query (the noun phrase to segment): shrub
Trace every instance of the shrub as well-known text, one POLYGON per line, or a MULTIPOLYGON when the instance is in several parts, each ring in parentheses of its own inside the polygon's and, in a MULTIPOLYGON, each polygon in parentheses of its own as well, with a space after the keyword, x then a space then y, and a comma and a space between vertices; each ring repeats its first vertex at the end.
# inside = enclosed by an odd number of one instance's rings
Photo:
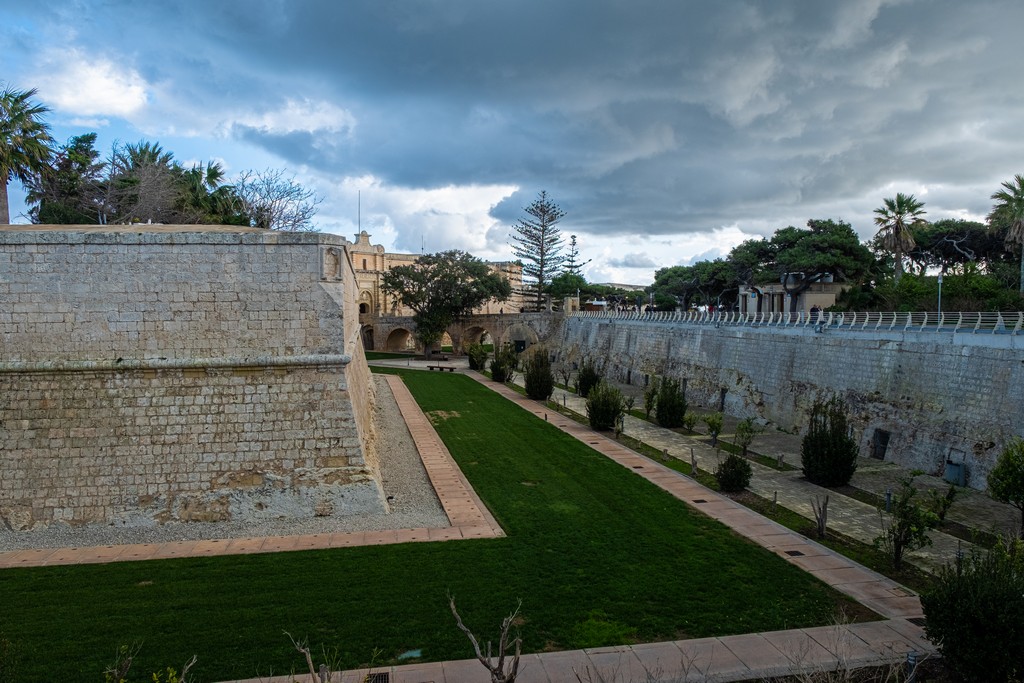
POLYGON ((673 379, 666 378, 661 382, 655 409, 656 418, 659 425, 666 428, 676 428, 683 425, 683 418, 687 409, 687 404, 679 382, 673 379))
POLYGON ((1008 503, 1020 510, 1022 515, 1022 522, 1020 530, 1021 537, 1024 538, 1024 440, 1017 437, 1008 443, 1000 455, 994 468, 990 471, 987 481, 989 490, 993 498, 1001 502, 1008 503))
POLYGON ((932 542, 926 533, 938 524, 938 516, 916 501, 917 490, 912 486, 912 477, 901 480, 901 487, 892 501, 892 509, 887 522, 883 517, 882 525, 883 533, 874 539, 875 546, 890 556, 894 569, 899 570, 902 566, 902 562, 905 552, 929 546, 932 542))
POLYGON ((948 511, 955 499, 958 492, 954 484, 950 484, 948 488, 944 494, 935 489, 928 490, 928 498, 927 505, 929 510, 937 516, 939 522, 943 522, 948 511))
POLYGON ((711 445, 713 446, 717 445, 718 436, 721 432, 724 422, 724 416, 720 411, 703 415, 703 420, 707 426, 709 434, 711 438, 711 445))
POLYGON ((967 557, 960 563, 944 567, 929 589, 920 596, 926 619, 925 628, 927 638, 937 645, 945 661, 966 681, 1004 681, 1019 680, 1024 671, 1024 621, 1019 617, 1024 611, 1024 543, 1013 541, 991 552, 967 557))
POLYGON ((696 425, 700 418, 699 414, 688 412, 683 416, 683 426, 689 433, 694 433, 696 425))
POLYGON ((583 398, 587 398, 591 390, 602 380, 602 376, 596 367, 589 359, 585 359, 582 363, 578 371, 575 386, 577 394, 583 398))
POLYGON ((807 434, 803 437, 801 448, 801 459, 804 476, 813 483, 823 486, 830 487, 846 485, 852 477, 857 467, 858 446, 852 435, 852 428, 849 423, 848 411, 844 402, 836 396, 826 401, 817 400, 812 407, 807 434))
POLYGON ((596 430, 610 430, 614 428, 619 419, 625 413, 626 403, 621 392, 616 388, 601 380, 597 385, 590 389, 586 403, 588 419, 591 427, 596 430))
POLYGON ((482 344, 474 343, 467 347, 467 353, 470 369, 480 371, 484 370, 487 366, 487 360, 489 356, 489 352, 482 344))
POLYGON ((511 382, 514 378, 516 369, 518 362, 518 357, 513 347, 508 343, 502 349, 495 351, 495 356, 490 365, 493 380, 499 382, 511 382))
POLYGON ((738 423, 737 425, 734 439, 735 445, 742 449, 742 455, 746 457, 748 448, 756 436, 762 432, 763 428, 756 425, 752 417, 748 417, 738 423))
POLYGON ((659 382, 657 376, 652 376, 647 386, 644 391, 644 401, 645 419, 650 420, 651 413, 654 409, 657 403, 659 388, 659 382))
POLYGON ((730 453, 726 458, 719 463, 715 470, 714 475, 721 489, 726 492, 734 492, 743 490, 749 485, 752 474, 752 467, 746 459, 738 455, 730 453))
POLYGON ((525 361, 523 368, 526 394, 529 398, 536 400, 548 400, 554 391, 554 377, 546 350, 539 348, 525 361))

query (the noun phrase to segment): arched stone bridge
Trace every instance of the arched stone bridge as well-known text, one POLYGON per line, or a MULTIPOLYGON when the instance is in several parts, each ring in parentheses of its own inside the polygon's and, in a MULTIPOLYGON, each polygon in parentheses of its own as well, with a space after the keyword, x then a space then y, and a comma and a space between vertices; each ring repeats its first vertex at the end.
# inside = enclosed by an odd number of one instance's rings
MULTIPOLYGON (((454 351, 461 354, 469 344, 480 342, 494 343, 496 347, 508 343, 513 344, 520 352, 535 344, 547 341, 559 328, 565 316, 560 312, 522 313, 472 315, 450 326, 447 331, 454 351)), ((413 338, 416 327, 411 317, 397 316, 378 316, 362 314, 360 320, 364 345, 367 350, 390 351, 422 350, 413 338)))

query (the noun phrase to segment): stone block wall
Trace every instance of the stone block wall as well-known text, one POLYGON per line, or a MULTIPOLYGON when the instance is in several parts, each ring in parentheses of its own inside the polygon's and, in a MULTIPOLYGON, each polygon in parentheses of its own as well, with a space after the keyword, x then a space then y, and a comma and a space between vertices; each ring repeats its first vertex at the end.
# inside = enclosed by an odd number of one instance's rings
POLYGON ((382 512, 386 509, 374 464, 371 384, 359 343, 353 275, 340 238, 314 234, 206 231, 192 227, 193 232, 0 231, 0 522, 13 529, 29 529, 57 522, 146 525, 172 521, 211 521, 382 512))
POLYGON ((940 334, 923 332, 851 332, 818 334, 811 328, 754 328, 687 324, 671 321, 619 320, 581 317, 567 319, 556 351, 561 361, 581 360, 586 355, 604 364, 607 376, 642 387, 651 375, 685 378, 689 400, 716 409, 724 398, 725 412, 741 417, 754 416, 787 430, 802 431, 813 400, 836 393, 849 403, 864 457, 872 454, 876 431, 890 434, 885 459, 941 476, 947 460, 967 463, 968 485, 981 490, 1001 448, 1013 436, 1024 436, 1020 405, 1024 405, 1024 338, 1001 335, 940 334))

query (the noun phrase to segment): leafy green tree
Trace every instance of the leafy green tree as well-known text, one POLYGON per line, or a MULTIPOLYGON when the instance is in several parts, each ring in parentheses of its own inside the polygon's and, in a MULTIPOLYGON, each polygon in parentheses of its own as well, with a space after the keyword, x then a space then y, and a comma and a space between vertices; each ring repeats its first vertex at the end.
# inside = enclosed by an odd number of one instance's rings
POLYGON ((84 135, 73 137, 55 152, 52 165, 44 168, 26 183, 28 191, 26 200, 31 207, 29 213, 32 223, 53 224, 94 224, 98 222, 102 193, 103 172, 107 164, 99 160, 99 152, 95 149, 96 133, 89 133, 84 135))
POLYGON ((1024 539, 1024 439, 1016 438, 1008 443, 1001 453, 994 468, 990 471, 987 480, 989 490, 993 498, 1001 502, 1010 504, 1019 510, 1022 516, 1019 532, 1024 539))
POLYGON ((7 87, 0 94, 0 224, 10 224, 8 183, 15 178, 27 185, 34 175, 41 173, 47 168, 52 154, 50 146, 53 140, 49 132, 49 125, 41 120, 50 109, 31 100, 38 94, 36 88, 20 91, 7 87))
POLYGON ((557 225, 565 215, 558 205, 548 198, 546 191, 542 191, 536 200, 524 209, 529 217, 521 219, 513 226, 511 235, 513 252, 518 260, 523 262, 523 277, 533 281, 532 292, 535 297, 535 306, 539 310, 543 307, 545 291, 554 276, 561 268, 566 258, 562 254, 562 240, 561 233, 557 225))
POLYGON ((749 461, 731 452, 725 459, 719 462, 714 472, 714 476, 723 492, 740 492, 748 486, 752 477, 752 467, 749 461))
POLYGON ((589 359, 584 359, 578 371, 575 384, 576 393, 582 398, 587 398, 590 392, 602 379, 602 375, 593 362, 589 359))
POLYGON ((777 230, 771 240, 774 257, 770 267, 784 284, 784 289, 795 299, 815 283, 830 275, 838 282, 857 281, 867 273, 873 262, 870 250, 860 242, 859 237, 849 224, 841 221, 812 219, 808 221, 806 230, 790 227, 777 230))
POLYGON ((764 428, 756 425, 752 417, 748 417, 738 423, 735 430, 734 441, 737 446, 741 448, 743 457, 747 456, 748 449, 756 436, 764 431, 764 428))
MULTIPOLYGON (((943 219, 932 223, 921 222, 911 227, 911 232, 915 246, 904 254, 919 275, 923 275, 928 268, 939 268, 943 273, 962 272, 972 264, 986 268, 994 260, 1000 260, 1004 252, 1002 241, 995 232, 982 223, 957 219, 943 219)), ((876 245, 881 249, 880 239, 876 245)))
POLYGON ((923 202, 918 201, 914 196, 897 193, 895 197, 883 199, 883 206, 874 210, 875 216, 874 221, 879 227, 878 235, 882 245, 893 254, 896 281, 900 281, 903 271, 904 255, 915 246, 911 227, 921 222, 925 214, 923 202))
POLYGON ((1006 223, 1007 229, 1005 240, 1006 251, 1011 251, 1015 248, 1021 251, 1020 266, 1019 293, 1024 297, 1024 176, 1017 174, 1012 181, 1005 181, 1002 185, 1003 189, 994 193, 991 198, 998 201, 989 215, 989 222, 1006 223))
POLYGON ((553 300, 560 300, 569 297, 584 296, 590 289, 585 278, 581 275, 566 271, 552 278, 548 290, 553 300))
POLYGON ((507 279, 496 273, 483 261, 465 252, 452 250, 422 256, 412 265, 394 267, 383 275, 382 290, 395 297, 414 312, 413 319, 416 325, 416 338, 424 347, 425 358, 429 359, 432 346, 439 341, 448 327, 489 300, 506 301, 512 292, 507 279))
POLYGON ((894 569, 900 570, 905 553, 911 551, 930 546, 932 542, 927 532, 939 524, 938 516, 916 499, 917 491, 912 484, 912 477, 901 480, 900 487, 893 499, 888 521, 883 521, 883 533, 874 539, 875 545, 890 557, 894 569))

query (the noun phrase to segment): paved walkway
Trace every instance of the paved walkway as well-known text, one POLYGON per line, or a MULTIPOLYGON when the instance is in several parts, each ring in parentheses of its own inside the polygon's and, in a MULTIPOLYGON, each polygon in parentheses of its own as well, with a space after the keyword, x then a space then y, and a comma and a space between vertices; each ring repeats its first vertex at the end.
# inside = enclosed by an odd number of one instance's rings
MULTIPOLYGON (((811 498, 829 496, 828 523, 830 529, 867 544, 882 533, 880 516, 877 507, 806 482, 799 469, 781 471, 752 462, 753 476, 748 490, 768 500, 777 500, 778 504, 809 519, 814 520, 811 498)), ((714 472, 720 457, 726 456, 710 445, 710 439, 702 434, 684 435, 627 415, 623 434, 689 463, 692 452, 700 469, 714 472)), ((1019 514, 1011 506, 996 502, 981 492, 970 489, 958 489, 958 495, 946 518, 972 528, 998 532, 1017 528, 1019 514)), ((890 462, 861 457, 851 485, 884 498, 886 489, 897 490, 900 479, 909 475, 909 471, 890 462)), ((974 545, 938 531, 931 531, 932 546, 908 554, 905 561, 933 573, 954 560, 958 548, 968 553, 974 545)), ((776 459, 781 455, 786 463, 799 467, 801 436, 776 431, 756 436, 750 451, 776 459)), ((557 389, 551 399, 581 415, 586 415, 586 401, 573 393, 557 389)), ((921 475, 914 480, 918 488, 945 491, 948 485, 937 477, 921 475)), ((719 441, 730 442, 737 419, 728 417, 719 441)))

